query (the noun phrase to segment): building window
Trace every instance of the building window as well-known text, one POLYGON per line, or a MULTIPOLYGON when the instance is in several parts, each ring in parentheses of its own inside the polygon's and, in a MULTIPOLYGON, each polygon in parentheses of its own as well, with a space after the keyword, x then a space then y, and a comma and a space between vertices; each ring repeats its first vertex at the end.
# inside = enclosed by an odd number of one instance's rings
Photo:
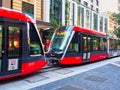
POLYGON ((89 28, 90 26, 90 11, 88 10, 86 10, 86 28, 89 28))
POLYGON ((77 0, 80 2, 81 2, 81 0, 77 0))
POLYGON ((120 11, 120 6, 118 6, 118 10, 120 11))
POLYGON ((96 0, 96 5, 99 6, 99 2, 100 1, 96 0))
POLYGON ((77 19, 77 25, 82 26, 83 26, 83 8, 79 6, 78 6, 77 19))
POLYGON ((91 10, 93 10, 93 5, 91 5, 91 10))
POLYGON ((81 2, 81 0, 77 0, 77 2, 81 2))
POLYGON ((93 3, 93 0, 91 0, 91 3, 93 3))
POLYGON ((66 12, 65 21, 65 25, 74 25, 74 14, 75 4, 74 3, 70 3, 68 0, 66 3, 66 7, 65 14, 66 12))
POLYGON ((50 21, 55 20, 59 22, 57 23, 61 23, 62 21, 62 1, 60 0, 50 0, 50 21))
POLYGON ((26 2, 22 1, 22 12, 27 14, 34 18, 34 5, 26 2))
POLYGON ((75 16, 74 18, 75 12, 75 5, 76 4, 72 3, 72 5, 71 9, 72 7, 71 11, 72 9, 71 13, 72 21, 72 25, 74 25, 74 20, 75 16))
POLYGON ((66 1, 65 6, 65 25, 69 25, 70 13, 70 2, 68 1, 66 1))
POLYGON ((99 11, 99 9, 97 7, 96 10, 97 14, 99 11))
POLYGON ((118 0, 119 5, 120 4, 120 0, 118 0))
POLYGON ((85 0, 84 3, 85 7, 88 7, 88 4, 85 0))
POLYGON ((74 4, 72 3, 70 3, 70 10, 69 14, 70 12, 69 24, 70 25, 74 25, 74 4))
POLYGON ((104 28, 106 34, 107 32, 107 22, 108 24, 106 17, 104 20, 104 28))
POLYGON ((103 32, 103 17, 100 17, 100 24, 99 22, 100 27, 100 31, 103 32))
POLYGON ((96 13, 94 13, 93 18, 94 23, 93 24, 93 29, 96 30, 97 30, 97 26, 98 22, 97 24, 98 18, 98 17, 96 13))

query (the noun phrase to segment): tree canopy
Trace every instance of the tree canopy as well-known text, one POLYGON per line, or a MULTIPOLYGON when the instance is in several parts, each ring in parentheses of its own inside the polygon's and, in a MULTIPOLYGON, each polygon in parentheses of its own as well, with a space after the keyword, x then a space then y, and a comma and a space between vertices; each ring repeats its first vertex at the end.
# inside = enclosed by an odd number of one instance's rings
POLYGON ((118 24, 119 25, 117 29, 114 31, 116 32, 114 32, 117 37, 120 38, 120 13, 116 14, 115 12, 113 15, 114 16, 117 18, 118 24))
POLYGON ((119 38, 120 38, 120 27, 118 27, 115 31, 115 35, 119 38))
POLYGON ((117 18, 118 22, 119 26, 120 24, 120 13, 116 14, 117 13, 113 13, 113 17, 114 16, 117 18))
POLYGON ((56 20, 53 19, 51 22, 53 26, 53 28, 58 28, 62 26, 62 24, 56 20))

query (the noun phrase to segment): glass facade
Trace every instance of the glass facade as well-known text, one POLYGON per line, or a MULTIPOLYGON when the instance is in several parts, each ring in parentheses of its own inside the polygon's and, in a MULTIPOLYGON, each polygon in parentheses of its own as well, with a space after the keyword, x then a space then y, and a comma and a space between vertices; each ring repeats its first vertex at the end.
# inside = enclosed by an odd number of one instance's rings
POLYGON ((104 20, 104 27, 105 33, 107 33, 107 29, 108 23, 106 22, 108 22, 106 18, 104 20))
POLYGON ((57 23, 61 23, 62 21, 62 0, 50 0, 50 21, 55 20, 59 22, 57 23))
POLYGON ((75 4, 68 1, 66 1, 65 8, 65 25, 74 25, 75 13, 75 4))
POLYGON ((67 1, 65 3, 65 25, 69 25, 70 13, 70 3, 71 2, 67 1))
POLYGON ((100 27, 99 28, 102 33, 103 29, 103 17, 100 17, 100 19, 99 23, 100 27))
POLYGON ((96 30, 97 30, 98 22, 97 24, 98 18, 98 16, 95 12, 93 15, 93 29, 96 30))
POLYGON ((88 10, 86 10, 86 18, 85 16, 86 20, 86 28, 90 28, 90 11, 88 10))
POLYGON ((77 17, 77 25, 82 26, 83 26, 83 11, 84 9, 82 7, 78 6, 77 17))
POLYGON ((57 19, 55 20, 60 21, 63 23, 65 23, 63 24, 67 26, 70 25, 78 25, 85 28, 92 29, 97 31, 101 31, 102 32, 108 29, 108 20, 104 21, 105 18, 107 18, 109 17, 99 14, 99 1, 97 0, 91 0, 90 3, 85 1, 77 0, 61 0, 57 1, 59 0, 54 1, 56 0, 51 0, 52 5, 51 3, 50 6, 51 7, 50 11, 51 9, 50 14, 51 12, 50 19, 54 18, 52 17, 54 16, 58 16, 56 17, 57 19), (51 6, 55 4, 56 3, 55 2, 60 4, 58 5, 56 4, 55 6, 51 6), (103 25, 106 25, 104 28, 103 25), (51 15, 53 14, 55 13, 55 15, 51 15), (57 10, 54 9, 56 8, 57 10), (57 8, 58 7, 60 8, 57 8))
POLYGON ((74 5, 75 7, 74 3, 70 3, 70 14, 69 25, 74 25, 74 17, 75 19, 74 14, 75 16, 74 11, 74 5))

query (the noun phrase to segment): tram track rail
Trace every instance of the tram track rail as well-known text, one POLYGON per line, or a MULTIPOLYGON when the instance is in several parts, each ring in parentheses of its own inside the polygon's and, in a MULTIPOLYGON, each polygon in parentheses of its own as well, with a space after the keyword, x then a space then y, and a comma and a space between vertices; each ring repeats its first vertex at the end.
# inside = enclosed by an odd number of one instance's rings
MULTIPOLYGON (((67 66, 56 64, 49 65, 49 64, 46 66, 41 70, 39 71, 44 72, 55 71, 56 70, 63 69, 71 67, 81 66, 90 64, 94 63, 101 62, 105 61, 105 60, 101 60, 101 61, 92 62, 88 62, 83 64, 75 65, 67 65, 67 66)), ((107 58, 106 57, 106 61, 109 60, 113 58, 115 58, 115 57, 109 57, 111 58, 107 58)), ((116 56, 117 59, 117 57, 118 57, 120 56, 116 56)))
POLYGON ((40 72, 46 72, 53 71, 65 68, 63 67, 62 67, 59 65, 55 66, 57 65, 52 65, 44 67, 41 71, 40 69, 40 72))

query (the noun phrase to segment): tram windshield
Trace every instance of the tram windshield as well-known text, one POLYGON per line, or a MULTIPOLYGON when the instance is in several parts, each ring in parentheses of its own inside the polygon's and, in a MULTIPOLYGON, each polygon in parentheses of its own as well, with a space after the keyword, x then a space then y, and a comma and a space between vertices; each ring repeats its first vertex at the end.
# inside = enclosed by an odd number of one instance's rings
POLYGON ((72 25, 71 27, 62 27, 56 30, 55 31, 55 32, 51 41, 50 47, 50 51, 53 51, 64 52, 64 51, 66 48, 70 40, 71 36, 73 32, 72 28, 73 29, 72 25))

